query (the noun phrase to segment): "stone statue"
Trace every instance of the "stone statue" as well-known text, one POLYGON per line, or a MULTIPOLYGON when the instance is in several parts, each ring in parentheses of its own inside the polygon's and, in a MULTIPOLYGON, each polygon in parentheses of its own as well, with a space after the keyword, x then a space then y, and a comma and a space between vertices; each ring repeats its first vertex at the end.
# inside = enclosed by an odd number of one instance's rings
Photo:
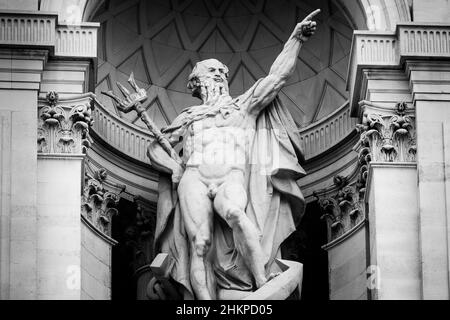
POLYGON ((122 100, 110 92, 105 93, 114 99, 122 112, 137 111, 155 137, 155 141, 148 147, 148 155, 153 166, 168 175, 162 175, 160 180, 155 245, 159 251, 167 254, 172 259, 167 273, 174 283, 181 287, 185 298, 208 299, 241 299, 260 288, 283 271, 275 261, 280 255, 280 245, 295 229, 304 211, 305 201, 296 181, 305 174, 298 161, 303 159, 298 131, 290 114, 278 101, 277 94, 294 71, 301 46, 316 31, 316 23, 311 19, 321 11, 317 9, 297 25, 266 77, 257 81, 248 91, 236 98, 230 98, 228 84, 228 68, 218 60, 210 59, 196 63, 188 80, 188 87, 203 103, 184 109, 171 125, 159 131, 140 104, 146 97, 145 90, 139 88, 131 75, 129 82, 136 93, 131 93, 121 85, 117 84, 127 100, 122 100), (173 149, 176 145, 181 146, 180 154, 173 149))

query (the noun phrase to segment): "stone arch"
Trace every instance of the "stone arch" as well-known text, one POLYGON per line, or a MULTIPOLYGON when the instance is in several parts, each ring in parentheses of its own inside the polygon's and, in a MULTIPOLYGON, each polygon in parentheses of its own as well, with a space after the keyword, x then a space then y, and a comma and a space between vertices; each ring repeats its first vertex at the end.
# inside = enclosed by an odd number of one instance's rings
POLYGON ((403 22, 411 21, 410 2, 412 1, 404 0, 360 0, 356 1, 352 0, 337 0, 341 8, 345 13, 349 21, 354 22, 354 30, 395 30, 396 24, 403 22))
MULTIPOLYGON (((337 0, 341 8, 345 13, 348 18, 354 25, 354 29, 365 30, 365 29, 374 30, 391 30, 395 29, 395 25, 400 22, 411 21, 411 14, 410 9, 412 0, 337 0)), ((42 0, 40 6, 40 10, 45 11, 54 11, 59 13, 59 18, 61 22, 67 22, 90 21, 99 7, 103 5, 106 0, 42 0)))

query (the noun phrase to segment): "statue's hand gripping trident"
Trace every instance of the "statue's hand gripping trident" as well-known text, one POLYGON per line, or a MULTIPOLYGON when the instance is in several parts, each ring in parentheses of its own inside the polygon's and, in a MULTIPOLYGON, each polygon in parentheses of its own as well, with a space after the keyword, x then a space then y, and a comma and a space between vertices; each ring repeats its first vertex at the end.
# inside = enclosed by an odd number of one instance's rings
POLYGON ((173 159, 181 166, 183 166, 183 162, 171 145, 168 139, 162 134, 160 130, 148 115, 141 103, 147 99, 147 94, 145 89, 139 88, 135 81, 133 72, 129 76, 128 82, 134 90, 134 93, 130 93, 121 83, 117 82, 117 85, 125 98, 126 99, 122 99, 113 93, 113 91, 102 92, 102 94, 109 96, 116 102, 119 110, 125 113, 135 110, 140 118, 146 125, 161 146, 169 155, 173 159))

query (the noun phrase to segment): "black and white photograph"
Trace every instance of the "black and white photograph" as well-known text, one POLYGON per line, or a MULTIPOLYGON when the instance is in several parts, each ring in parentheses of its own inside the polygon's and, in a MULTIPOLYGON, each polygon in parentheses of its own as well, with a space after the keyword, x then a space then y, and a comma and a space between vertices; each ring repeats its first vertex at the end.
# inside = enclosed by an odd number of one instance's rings
POLYGON ((0 0, 0 300, 105 300, 115 302, 145 301, 172 316, 201 318, 247 316, 264 318, 281 314, 284 304, 294 313, 297 305, 338 300, 450 300, 450 0, 0 0))

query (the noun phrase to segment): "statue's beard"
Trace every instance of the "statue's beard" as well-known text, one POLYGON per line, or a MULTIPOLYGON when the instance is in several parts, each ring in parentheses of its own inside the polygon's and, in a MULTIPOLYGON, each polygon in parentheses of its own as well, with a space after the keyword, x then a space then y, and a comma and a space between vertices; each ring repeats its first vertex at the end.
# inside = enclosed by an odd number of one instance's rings
POLYGON ((218 82, 210 78, 205 78, 200 80, 201 92, 201 96, 204 103, 210 104, 216 101, 222 96, 229 96, 229 90, 227 81, 225 80, 222 82, 218 82))

